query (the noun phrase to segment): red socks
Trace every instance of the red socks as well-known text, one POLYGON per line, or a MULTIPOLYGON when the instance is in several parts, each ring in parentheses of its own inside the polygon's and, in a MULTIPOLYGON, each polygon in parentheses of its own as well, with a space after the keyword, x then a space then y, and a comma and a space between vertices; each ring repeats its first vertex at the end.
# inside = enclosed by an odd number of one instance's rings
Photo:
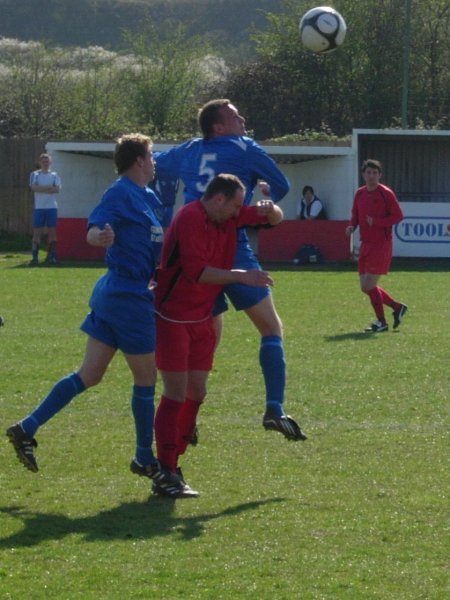
POLYGON ((366 292, 370 299, 372 305, 374 309, 377 319, 384 323, 385 321, 384 309, 383 304, 391 307, 395 310, 399 309, 401 305, 394 300, 383 288, 379 287, 374 287, 370 291, 366 292))
POLYGON ((178 456, 183 455, 190 441, 195 428, 197 415, 202 403, 195 402, 188 398, 183 402, 182 407, 178 414, 177 427, 177 452, 178 456))
POLYGON ((369 297, 377 319, 383 323, 385 323, 385 319, 383 303, 383 298, 379 287, 375 287, 368 291, 367 294, 369 297))
POLYGON ((182 403, 169 399, 163 395, 156 412, 155 421, 155 436, 158 460, 164 465, 174 472, 177 466, 177 423, 178 415, 183 405, 182 403))
POLYGON ((194 402, 188 398, 182 403, 169 399, 163 395, 156 412, 155 421, 155 436, 158 460, 172 471, 176 470, 178 456, 184 453, 192 435, 196 422, 196 418, 201 405, 200 403, 194 402))
POLYGON ((381 291, 380 292, 382 297, 382 300, 383 304, 391 307, 395 310, 397 310, 400 308, 401 304, 395 301, 386 290, 380 287, 377 288, 381 291))

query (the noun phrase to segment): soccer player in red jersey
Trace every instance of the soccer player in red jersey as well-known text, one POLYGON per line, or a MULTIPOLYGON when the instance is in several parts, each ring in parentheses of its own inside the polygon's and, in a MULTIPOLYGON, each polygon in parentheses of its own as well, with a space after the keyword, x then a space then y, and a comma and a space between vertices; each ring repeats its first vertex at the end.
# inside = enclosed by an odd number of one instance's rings
MULTIPOLYGON (((238 283, 256 287, 272 286, 273 281, 269 274, 257 268, 246 270, 233 268, 238 228, 243 226, 276 225, 282 220, 283 214, 280 208, 268 199, 260 200, 256 206, 244 206, 245 188, 238 177, 228 174, 220 174, 212 179, 201 199, 187 204, 180 209, 171 224, 165 237, 155 291, 157 319, 157 366, 163 379, 163 391, 155 420, 155 434, 158 457, 167 468, 182 475, 178 467, 178 458, 186 449, 195 426, 197 413, 206 395, 206 388, 209 372, 212 368, 216 337, 212 314, 216 299, 225 284, 238 283)), ((199 495, 186 484, 185 490, 161 488, 156 483, 152 490, 162 495, 174 497, 190 497, 199 495)))
MULTIPOLYGON (((288 180, 271 157, 246 132, 245 119, 227 98, 216 98, 206 103, 199 111, 198 121, 203 137, 189 140, 157 155, 157 177, 180 178, 185 186, 184 197, 186 204, 200 197, 213 177, 221 172, 237 175, 246 187, 244 205, 251 205, 254 192, 258 187, 262 194, 277 203, 283 199, 291 187, 288 180)), ((224 286, 224 292, 218 297, 214 311, 218 344, 228 299, 236 310, 245 312, 259 333, 260 341, 258 356, 265 387, 265 409, 262 421, 263 429, 280 433, 289 440, 296 441, 307 439, 296 422, 285 411, 286 363, 284 349, 282 322, 276 310, 270 288, 251 287, 240 284, 232 284, 224 286)), ((259 262, 251 247, 245 228, 241 228, 238 232, 234 268, 247 270, 260 268, 259 262)))
POLYGON ((385 318, 384 305, 390 306, 393 310, 393 329, 398 327, 407 310, 407 306, 393 299, 378 283, 380 276, 388 273, 392 258, 392 226, 402 221, 403 215, 400 205, 393 191, 386 186, 380 183, 382 168, 380 161, 369 159, 362 164, 362 172, 365 184, 356 191, 353 204, 351 220, 346 229, 346 233, 349 237, 359 226, 361 244, 358 265, 360 284, 362 292, 368 295, 377 318, 365 331, 382 332, 388 330, 388 325, 385 318))

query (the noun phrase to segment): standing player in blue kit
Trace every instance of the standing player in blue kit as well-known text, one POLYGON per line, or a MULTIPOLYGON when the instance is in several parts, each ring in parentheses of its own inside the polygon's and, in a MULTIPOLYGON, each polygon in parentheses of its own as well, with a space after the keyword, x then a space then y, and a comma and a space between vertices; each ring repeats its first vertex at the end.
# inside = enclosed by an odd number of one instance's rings
POLYGON ((153 479, 160 487, 185 487, 180 478, 160 466, 152 451, 156 371, 155 358, 155 325, 154 298, 150 283, 153 278, 162 243, 162 228, 154 213, 159 201, 147 184, 154 176, 154 164, 151 139, 141 134, 128 134, 118 139, 114 154, 114 160, 119 177, 104 194, 102 200, 89 216, 87 240, 91 245, 107 248, 106 259, 108 270, 96 283, 89 302, 91 310, 80 327, 88 336, 84 359, 80 368, 57 382, 44 400, 27 416, 7 429, 7 434, 20 461, 32 472, 38 472, 38 465, 34 453, 37 443, 34 436, 38 429, 56 415, 78 395, 100 382, 117 350, 121 350, 133 376, 131 404, 136 429, 136 444, 135 455, 130 466, 132 472, 153 479))
MULTIPOLYGON (((238 177, 246 187, 245 205, 251 204, 254 189, 259 181, 262 194, 278 203, 289 191, 289 182, 276 164, 254 140, 246 136, 245 121, 236 108, 228 99, 215 99, 205 104, 199 111, 199 124, 204 138, 194 138, 157 156, 157 173, 163 176, 179 177, 185 185, 185 203, 199 199, 204 193, 209 182, 219 173, 230 173, 238 177)), ((292 417, 286 414, 283 408, 286 370, 282 332, 282 322, 276 311, 269 288, 258 288, 240 284, 232 284, 225 287, 225 293, 237 310, 244 310, 261 335, 259 359, 264 378, 266 391, 266 410, 262 420, 264 428, 282 433, 288 440, 305 440, 306 436, 292 417)), ((247 270, 261 268, 250 246, 246 230, 239 230, 234 268, 247 270)), ((215 308, 215 314, 220 315, 228 308, 223 295, 215 308)), ((216 316, 217 339, 219 340, 223 317, 216 316)))

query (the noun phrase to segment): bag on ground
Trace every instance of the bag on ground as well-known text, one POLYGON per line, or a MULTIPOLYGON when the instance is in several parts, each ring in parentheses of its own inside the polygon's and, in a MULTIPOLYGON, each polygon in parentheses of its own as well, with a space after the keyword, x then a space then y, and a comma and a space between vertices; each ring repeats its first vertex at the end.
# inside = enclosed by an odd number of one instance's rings
POLYGON ((318 264, 323 263, 323 256, 320 250, 316 245, 307 244, 302 246, 294 258, 293 263, 297 265, 318 264))

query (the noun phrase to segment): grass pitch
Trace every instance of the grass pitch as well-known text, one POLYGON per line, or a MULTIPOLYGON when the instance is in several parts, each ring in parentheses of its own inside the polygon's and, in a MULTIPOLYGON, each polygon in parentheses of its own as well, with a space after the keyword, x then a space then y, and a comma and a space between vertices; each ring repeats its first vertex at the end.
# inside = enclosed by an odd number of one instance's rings
POLYGON ((275 279, 274 298, 284 323, 288 381, 286 406, 310 437, 305 443, 288 443, 281 435, 263 430, 261 423, 264 404, 262 379, 258 363, 258 336, 245 316, 230 310, 209 386, 209 394, 200 419, 200 444, 190 449, 181 464, 188 482, 202 493, 199 499, 172 501, 151 496, 148 482, 128 472, 134 436, 130 404, 131 378, 121 355, 116 357, 101 384, 80 396, 38 432, 39 474, 28 473, 19 463, 4 434, 5 428, 32 409, 57 379, 80 366, 86 337, 77 329, 85 314, 92 285, 104 270, 101 266, 83 265, 28 269, 23 256, 1 255, 0 260, 0 311, 6 323, 0 330, 0 409, 3 440, 0 453, 0 599, 73 600, 173 599, 342 600, 352 599, 437 600, 448 598, 449 382, 448 300, 450 263, 446 262, 398 262, 381 284, 410 308, 398 332, 365 335, 361 330, 374 319, 367 299, 359 291, 355 265, 327 266, 303 269, 271 268, 275 279))

